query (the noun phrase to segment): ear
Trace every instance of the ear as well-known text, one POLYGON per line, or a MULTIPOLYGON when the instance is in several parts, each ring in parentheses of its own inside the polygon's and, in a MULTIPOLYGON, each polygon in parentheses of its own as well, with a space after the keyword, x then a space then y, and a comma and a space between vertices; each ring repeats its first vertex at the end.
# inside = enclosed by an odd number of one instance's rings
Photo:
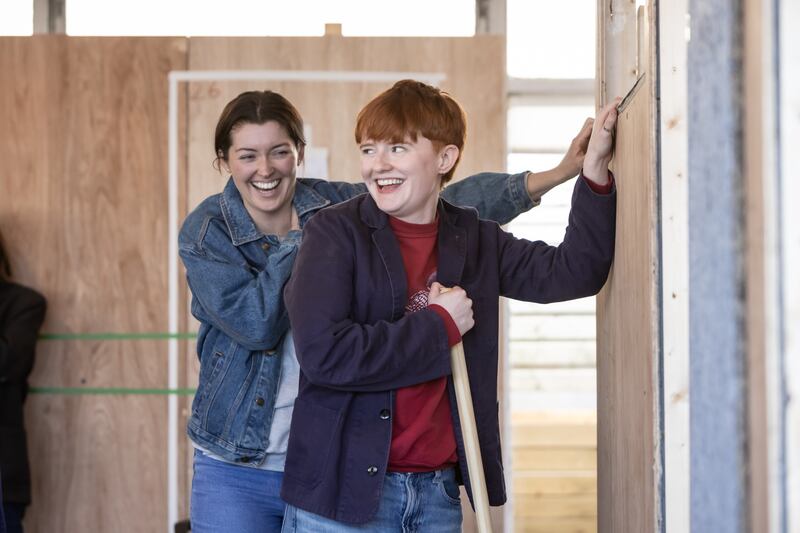
POLYGON ((217 153, 218 161, 219 161, 222 168, 223 169, 224 169, 226 173, 231 173, 230 168, 226 159, 223 152, 220 149, 217 153))
POLYGON ((455 165, 458 160, 460 152, 458 148, 454 145, 450 144, 443 147, 439 152, 439 165, 437 170, 440 175, 443 175, 449 172, 455 165))
POLYGON ((299 167, 304 161, 304 157, 305 145, 301 145, 298 149, 297 161, 296 163, 299 167))

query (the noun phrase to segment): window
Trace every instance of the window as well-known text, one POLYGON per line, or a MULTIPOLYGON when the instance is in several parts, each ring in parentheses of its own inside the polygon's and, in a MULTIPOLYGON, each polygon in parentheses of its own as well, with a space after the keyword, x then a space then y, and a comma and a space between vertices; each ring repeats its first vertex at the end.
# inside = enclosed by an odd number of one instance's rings
POLYGON ((510 77, 559 79, 594 78, 595 70, 596 0, 566 0, 559 2, 543 0, 507 0, 508 41, 507 62, 508 73, 510 77))
POLYGON ((326 0, 294 0, 290 2, 275 0, 229 0, 223 3, 213 0, 67 0, 66 17, 67 33, 71 35, 278 36, 322 36, 326 23, 341 23, 343 36, 469 36, 474 34, 475 22, 475 0, 409 0, 399 3, 382 0, 367 2, 352 0, 334 1, 326 0))
MULTIPOLYGON (((596 530, 596 381, 595 298, 584 299, 547 305, 508 301, 509 387, 513 480, 513 518, 515 530, 536 522, 551 531, 596 530)), ((568 0, 548 3, 541 0, 507 0, 507 69, 511 93, 508 108, 508 169, 513 172, 522 170, 541 171, 556 166, 588 116, 594 116, 595 36, 595 0, 568 0)), ((563 240, 574 180, 547 193, 540 206, 514 220, 507 228, 516 236, 556 245, 563 240)))
POLYGON ((28 36, 33 34, 33 0, 13 0, 0 3, 0 36, 28 36))

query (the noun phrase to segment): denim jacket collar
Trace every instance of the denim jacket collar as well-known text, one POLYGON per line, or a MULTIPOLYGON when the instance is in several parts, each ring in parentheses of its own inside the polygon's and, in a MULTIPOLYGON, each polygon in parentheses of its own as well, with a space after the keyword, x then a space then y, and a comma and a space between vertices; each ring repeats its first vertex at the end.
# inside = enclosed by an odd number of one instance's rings
MULTIPOLYGON (((230 234, 232 243, 237 246, 260 239, 263 234, 259 231, 244 205, 240 194, 232 178, 229 179, 220 197, 220 205, 222 213, 230 234)), ((330 201, 299 180, 297 180, 293 201, 301 226, 305 224, 309 214, 330 204, 330 201)))

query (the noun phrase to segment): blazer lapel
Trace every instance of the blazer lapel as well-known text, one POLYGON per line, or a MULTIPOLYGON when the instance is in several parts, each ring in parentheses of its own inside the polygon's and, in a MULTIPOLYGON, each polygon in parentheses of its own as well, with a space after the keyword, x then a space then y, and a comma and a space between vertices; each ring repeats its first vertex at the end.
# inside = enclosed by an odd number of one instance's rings
POLYGON ((438 256, 437 279, 443 286, 450 287, 461 284, 466 258, 467 233, 465 229, 456 225, 458 214, 449 213, 440 199, 439 206, 438 256))
POLYGON ((401 318, 404 314, 407 301, 407 281, 401 251, 395 236, 388 223, 388 215, 379 210, 372 197, 368 195, 362 202, 360 210, 361 219, 365 224, 373 229, 372 240, 380 256, 386 270, 389 279, 392 302, 392 321, 401 318))

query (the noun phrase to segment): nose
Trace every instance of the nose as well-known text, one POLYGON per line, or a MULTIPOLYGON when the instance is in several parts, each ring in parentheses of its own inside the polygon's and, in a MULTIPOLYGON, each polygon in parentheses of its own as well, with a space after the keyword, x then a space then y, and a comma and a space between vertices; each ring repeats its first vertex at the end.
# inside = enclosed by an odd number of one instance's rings
POLYGON ((263 157, 259 159, 258 171, 259 175, 264 176, 269 176, 271 172, 271 168, 268 157, 263 157))
POLYGON ((385 150, 376 150, 375 155, 373 159, 373 171, 378 172, 384 172, 392 169, 392 166, 388 158, 385 150))

